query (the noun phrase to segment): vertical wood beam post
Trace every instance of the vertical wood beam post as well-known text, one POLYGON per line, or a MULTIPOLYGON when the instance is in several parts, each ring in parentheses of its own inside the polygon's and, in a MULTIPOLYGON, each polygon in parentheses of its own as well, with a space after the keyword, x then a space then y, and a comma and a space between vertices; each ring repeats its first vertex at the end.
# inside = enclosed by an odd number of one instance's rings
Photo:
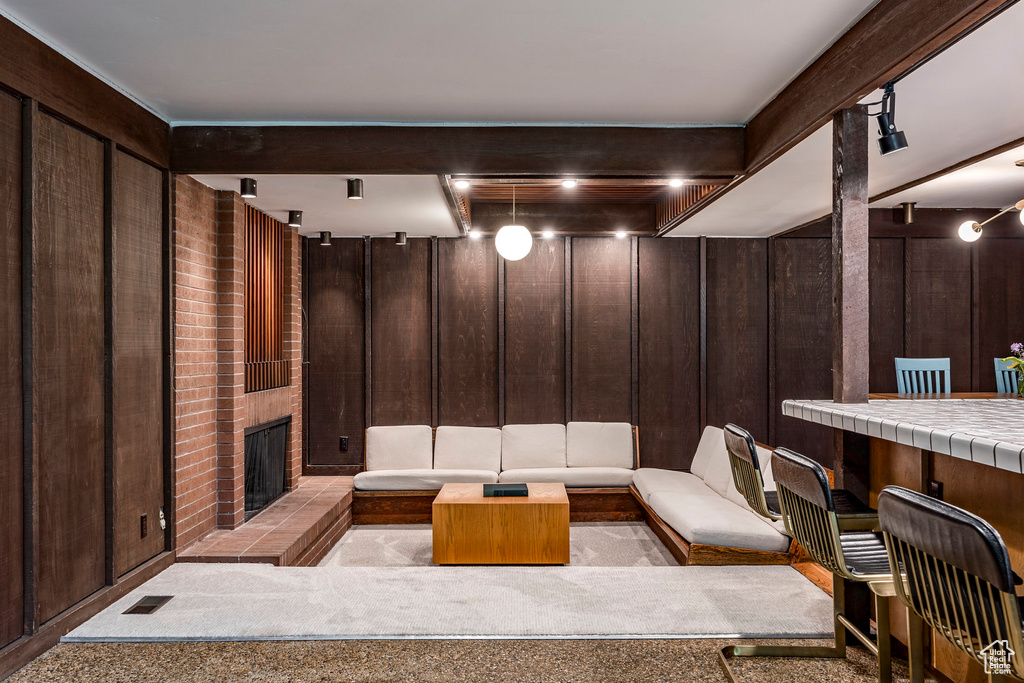
POLYGON ((104 145, 104 329, 104 386, 104 427, 105 441, 104 450, 105 546, 105 585, 113 585, 116 580, 115 564, 117 539, 115 534, 116 512, 116 492, 117 480, 115 470, 113 382, 114 370, 114 272, 114 248, 117 147, 116 143, 108 140, 104 145))
POLYGON ((833 292, 833 400, 838 403, 866 402, 868 397, 869 357, 869 307, 868 284, 869 254, 868 225, 868 119, 864 107, 858 106, 838 112, 833 118, 833 160, 832 169, 833 205, 832 220, 833 292))

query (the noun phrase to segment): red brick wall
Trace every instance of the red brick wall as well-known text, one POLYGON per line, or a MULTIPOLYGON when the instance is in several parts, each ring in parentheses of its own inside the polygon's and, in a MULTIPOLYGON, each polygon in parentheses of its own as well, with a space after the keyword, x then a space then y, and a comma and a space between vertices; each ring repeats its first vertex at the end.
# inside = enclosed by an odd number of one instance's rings
MULTIPOLYGON (((244 389, 244 257, 245 215, 243 200, 234 192, 214 191, 188 176, 175 176, 175 216, 175 464, 176 474, 175 495, 177 548, 182 549, 216 528, 234 528, 244 521, 244 433, 249 405, 244 389)), ((262 393, 287 391, 285 414, 292 414, 286 466, 286 485, 292 488, 301 474, 302 428, 301 401, 301 239, 295 228, 285 232, 285 349, 291 370, 291 386, 262 393)))
POLYGON ((217 512, 217 331, 218 315, 216 279, 217 275, 216 196, 213 190, 187 176, 175 176, 174 188, 175 233, 174 240, 174 304, 175 487, 176 540, 178 548, 183 548, 215 528, 217 512))

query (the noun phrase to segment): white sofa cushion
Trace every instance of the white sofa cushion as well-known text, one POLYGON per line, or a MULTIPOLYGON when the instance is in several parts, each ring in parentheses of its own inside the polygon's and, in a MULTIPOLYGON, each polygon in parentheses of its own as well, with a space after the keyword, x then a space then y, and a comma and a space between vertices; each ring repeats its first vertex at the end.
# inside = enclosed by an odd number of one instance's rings
POLYGON ((439 426, 436 431, 434 445, 433 466, 438 469, 467 470, 488 470, 496 473, 500 471, 501 461, 501 430, 496 428, 478 427, 439 426))
POLYGON ((438 490, 446 483, 497 483, 498 476, 495 472, 487 470, 406 469, 393 470, 363 471, 354 476, 354 487, 358 490, 383 490, 390 491, 413 490, 438 490))
POLYGON ((498 480, 503 483, 538 483, 561 482, 567 487, 627 487, 631 483, 634 471, 630 469, 609 467, 549 467, 543 468, 525 468, 502 471, 498 480))
POLYGON ((528 468, 563 468, 567 467, 566 456, 566 435, 565 426, 561 424, 522 424, 520 425, 506 425, 502 428, 501 457, 501 470, 508 470, 528 468))
POLYGON ((724 452, 724 430, 720 428, 708 425, 703 432, 690 467, 690 473, 704 480, 709 461, 719 445, 724 452))
POLYGON ((686 540, 693 543, 776 552, 786 552, 790 545, 790 538, 775 529, 754 513, 717 496, 687 496, 669 492, 657 492, 652 494, 648 504, 661 518, 686 540))
POLYGON ((634 465, 633 427, 628 423, 569 422, 566 428, 566 458, 568 467, 611 467, 632 469, 634 465))
POLYGON ((409 426, 374 426, 367 429, 366 436, 366 470, 432 469, 432 431, 429 425, 411 425, 409 426))
POLYGON ((706 485, 702 479, 690 473, 654 468, 641 468, 635 471, 633 478, 633 483, 644 500, 648 501, 651 494, 657 492, 669 492, 686 495, 717 496, 717 492, 706 485))

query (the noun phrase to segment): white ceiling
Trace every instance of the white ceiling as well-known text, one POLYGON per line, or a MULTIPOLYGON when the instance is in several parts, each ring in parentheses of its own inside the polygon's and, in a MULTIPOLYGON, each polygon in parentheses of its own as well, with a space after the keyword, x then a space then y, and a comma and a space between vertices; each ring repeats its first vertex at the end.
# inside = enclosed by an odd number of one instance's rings
POLYGON ((172 122, 209 121, 457 122, 687 124, 743 124, 873 5, 876 0, 643 0, 557 0, 478 1, 454 0, 249 0, 242 2, 187 0, 0 0, 0 11, 172 122))
MULTIPOLYGON (((451 215, 436 176, 361 176, 364 181, 364 200, 347 200, 347 176, 319 175, 256 175, 258 195, 256 199, 246 199, 247 203, 282 221, 287 220, 289 210, 303 210, 303 223, 300 234, 310 235, 329 230, 336 236, 387 235, 401 230, 413 235, 459 236, 459 231, 451 215)), ((215 189, 239 191, 241 175, 196 175, 197 180, 215 189)))
POLYGON ((917 202, 918 207, 931 208, 944 208, 957 207, 1002 209, 1024 198, 1024 168, 1016 166, 1016 162, 1024 159, 1024 145, 926 182, 911 189, 897 193, 877 203, 876 206, 894 206, 904 202, 917 202))
MULTIPOLYGON (((1024 136, 1024 2, 1012 7, 907 77, 897 85, 897 124, 907 135, 910 148, 882 158, 874 145, 876 125, 872 119, 869 190, 872 197, 1024 136)), ((775 234, 831 213, 831 128, 827 125, 766 168, 681 225, 672 236, 697 235, 751 236, 775 234)), ((902 201, 921 201, 921 206, 946 207, 1007 206, 1023 197, 1024 171, 1011 162, 986 164, 986 176, 961 171, 954 186, 931 185, 919 195, 913 190, 885 200, 876 206, 893 206, 902 201), (992 174, 999 170, 1002 178, 996 182, 992 174)))

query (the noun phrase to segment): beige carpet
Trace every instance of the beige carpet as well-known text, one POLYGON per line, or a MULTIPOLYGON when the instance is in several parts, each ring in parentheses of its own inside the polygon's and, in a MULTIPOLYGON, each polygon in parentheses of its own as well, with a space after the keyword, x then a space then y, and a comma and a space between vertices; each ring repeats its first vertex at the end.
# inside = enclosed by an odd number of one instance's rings
MULTIPOLYGON (((570 566, 611 567, 676 566, 677 562, 644 522, 620 522, 616 523, 575 523, 570 526, 570 566)), ((320 563, 319 567, 395 567, 432 566, 432 530, 430 525, 365 525, 352 527, 320 563)))

